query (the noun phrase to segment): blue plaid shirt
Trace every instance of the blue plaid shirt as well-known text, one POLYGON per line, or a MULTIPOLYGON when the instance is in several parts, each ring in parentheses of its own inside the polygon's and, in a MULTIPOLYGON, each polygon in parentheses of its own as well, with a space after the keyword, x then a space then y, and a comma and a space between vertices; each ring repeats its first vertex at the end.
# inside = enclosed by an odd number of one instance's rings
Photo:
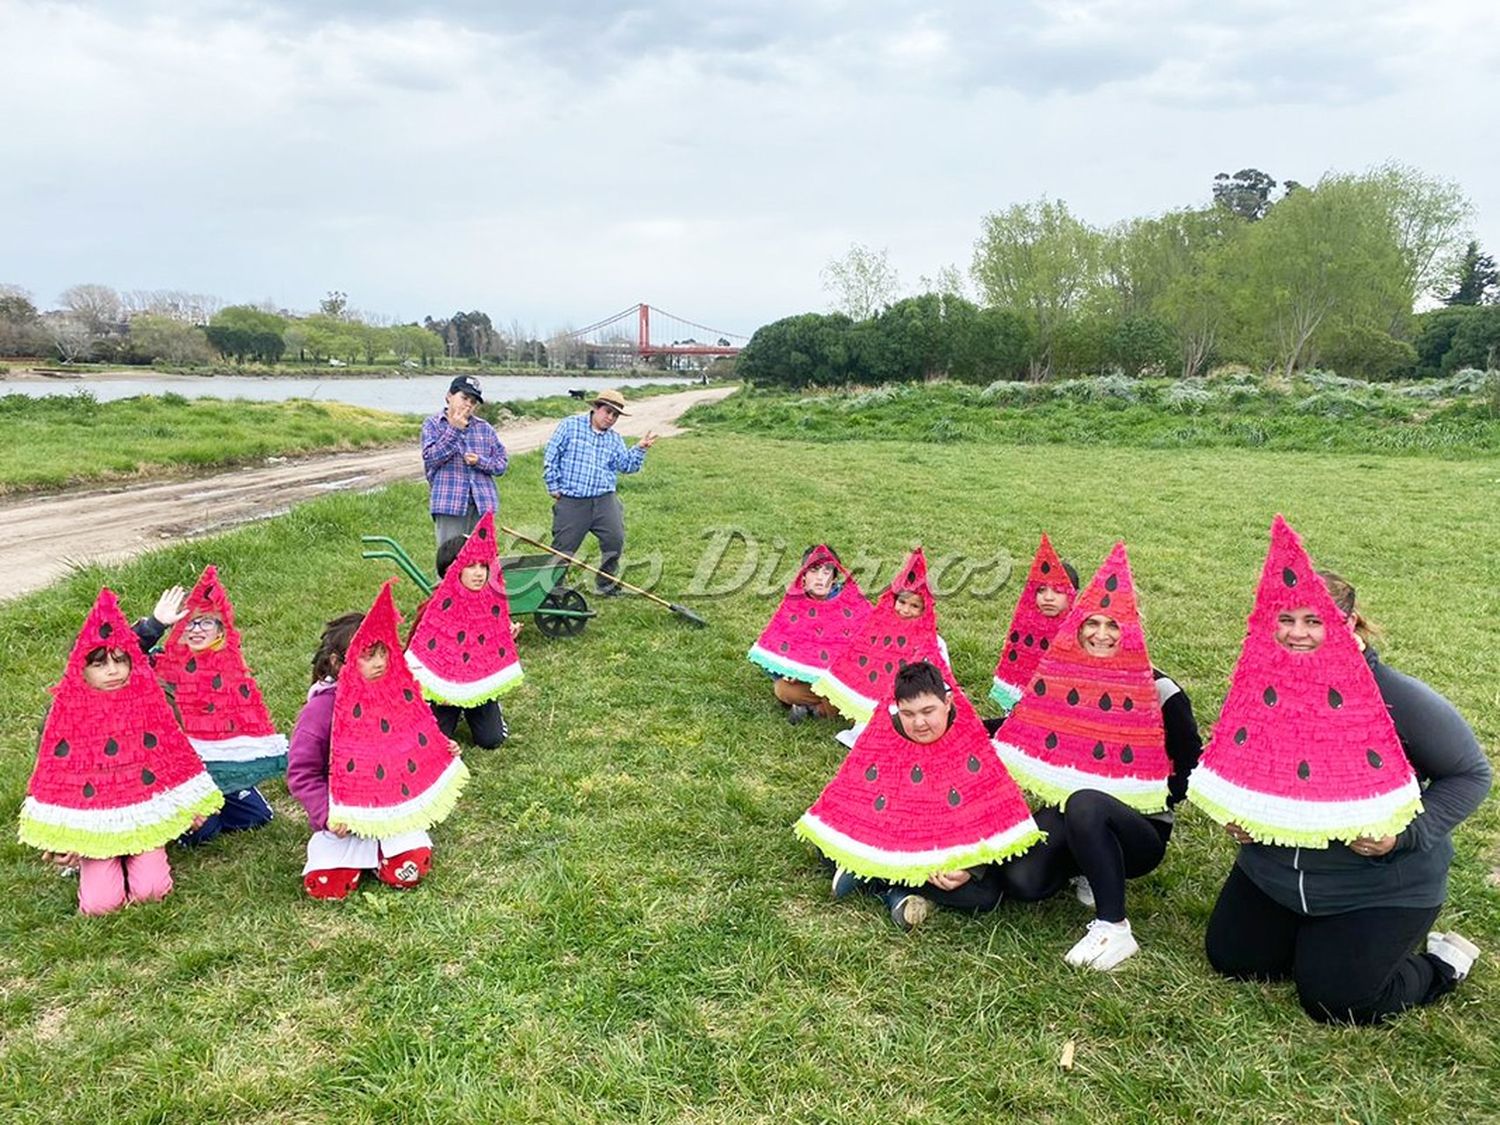
POLYGON ((498 509, 498 496, 493 477, 504 474, 508 464, 507 454, 492 425, 477 417, 471 417, 467 429, 459 430, 450 425, 445 412, 441 411, 424 421, 421 432, 421 448, 425 474, 431 490, 430 510, 433 515, 464 516, 471 501, 480 515, 498 509), (465 463, 464 454, 475 453, 479 459, 471 466, 465 463))
POLYGON ((628 449, 621 436, 612 429, 601 432, 592 426, 590 413, 570 416, 559 425, 545 448, 543 460, 543 480, 548 492, 579 498, 597 497, 615 491, 618 473, 635 473, 642 467, 647 451, 638 445, 628 449))

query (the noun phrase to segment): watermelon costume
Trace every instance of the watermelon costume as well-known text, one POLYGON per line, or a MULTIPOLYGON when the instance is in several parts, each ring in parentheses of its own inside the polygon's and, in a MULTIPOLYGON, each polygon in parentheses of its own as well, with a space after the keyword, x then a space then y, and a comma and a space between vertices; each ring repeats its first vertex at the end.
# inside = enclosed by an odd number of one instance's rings
POLYGON ((1261 843, 1323 848, 1332 841, 1399 834, 1422 808, 1419 786, 1368 664, 1293 529, 1278 514, 1271 528, 1271 539, 1241 653, 1222 709, 1199 764, 1190 776, 1188 797, 1219 823, 1235 822, 1261 843), (1313 652, 1291 652, 1274 640, 1278 614, 1309 607, 1326 623, 1325 641, 1313 652))
POLYGON ((1020 853, 1043 838, 1018 787, 998 761, 979 718, 960 689, 952 691, 956 718, 946 733, 934 743, 921 744, 909 739, 892 722, 879 718, 867 725, 836 775, 793 829, 839 864, 857 875, 916 886, 935 873, 1001 860, 1020 853))
POLYGON ((404 659, 428 699, 461 707, 475 707, 519 685, 524 674, 513 642, 507 596, 497 550, 493 513, 485 513, 434 591, 409 640, 404 659), (480 562, 488 568, 490 578, 480 591, 471 591, 460 581, 464 567, 480 562))
POLYGON ((207 816, 223 806, 222 795, 184 735, 127 622, 120 611, 113 591, 102 589, 74 645, 61 681, 50 691, 54 699, 44 723, 36 764, 20 814, 19 841, 43 850, 77 853, 98 860, 138 854, 163 846, 190 828, 195 816, 207 816), (87 685, 83 671, 88 653, 101 646, 124 649, 133 656, 130 678, 118 691, 102 692, 87 685))
POLYGON ((1038 591, 1045 587, 1067 592, 1070 604, 1075 591, 1074 585, 1044 532, 1011 621, 1006 641, 998 658, 989 697, 1007 714, 1021 697, 1037 665, 1048 649, 1066 613, 1049 618, 1038 609, 1036 602, 1038 591))
POLYGON ((158 680, 172 691, 188 739, 222 792, 235 793, 286 772, 287 738, 276 732, 257 684, 242 655, 241 638, 235 625, 233 608, 213 565, 207 566, 187 598, 188 615, 174 624, 154 665, 158 680), (215 648, 193 653, 184 641, 190 617, 207 612, 215 613, 223 623, 222 643, 215 648))
POLYGON ((329 758, 329 826, 344 825, 360 837, 379 838, 427 828, 443 820, 451 811, 470 774, 461 759, 453 754, 407 665, 399 657, 398 615, 391 595, 392 579, 386 583, 353 638, 337 683, 329 758), (357 656, 379 642, 390 653, 385 674, 369 681, 359 672, 357 656))
POLYGON ((1161 708, 1139 615, 1125 544, 1118 543, 1064 618, 1019 702, 996 735, 996 748, 1017 782, 1050 803, 1062 804, 1073 791, 1086 788, 1103 792, 1146 814, 1166 808, 1172 763, 1167 753, 1161 708), (1086 617, 1104 613, 1120 625, 1121 635, 1117 651, 1109 658, 1094 657, 1080 644, 1077 633, 1086 617))
POLYGON ((871 607, 849 571, 837 559, 827 546, 820 544, 812 550, 788 586, 781 602, 765 629, 749 650, 748 659, 767 671, 784 678, 811 683, 819 678, 868 617, 871 607), (809 570, 822 565, 833 565, 843 582, 837 592, 822 600, 809 596, 803 589, 803 578, 809 570))
POLYGON ((926 560, 920 547, 912 550, 859 632, 812 685, 813 691, 827 698, 841 713, 857 722, 869 721, 879 702, 892 697, 895 675, 908 664, 927 659, 940 669, 948 683, 953 684, 953 676, 938 644, 934 600, 927 583, 926 560), (895 609, 896 595, 909 591, 919 594, 924 600, 923 614, 916 618, 902 618, 895 609))

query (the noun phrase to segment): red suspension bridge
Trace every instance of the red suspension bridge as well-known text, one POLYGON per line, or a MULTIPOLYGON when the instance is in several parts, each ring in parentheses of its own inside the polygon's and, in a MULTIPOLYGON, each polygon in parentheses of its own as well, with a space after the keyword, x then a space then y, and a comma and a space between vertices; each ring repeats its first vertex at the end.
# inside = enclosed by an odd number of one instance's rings
POLYGON ((583 328, 564 334, 564 340, 585 352, 585 366, 592 368, 625 367, 640 361, 653 361, 672 368, 701 368, 716 358, 737 356, 749 339, 745 335, 706 326, 641 303, 583 328))

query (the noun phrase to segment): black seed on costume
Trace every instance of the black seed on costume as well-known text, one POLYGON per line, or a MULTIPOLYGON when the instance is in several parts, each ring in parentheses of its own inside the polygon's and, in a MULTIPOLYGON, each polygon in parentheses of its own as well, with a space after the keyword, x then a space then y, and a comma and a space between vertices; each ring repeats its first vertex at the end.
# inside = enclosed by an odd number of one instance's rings
POLYGON ((893 662, 887 661, 884 665, 885 672, 889 674, 893 671, 894 667, 893 662))
POLYGON ((1097 760, 1102 760, 1106 755, 1105 747, 1102 741, 1097 741, 1092 751, 1093 757, 1097 760))
POLYGON ((414 702, 414 694, 412 690, 406 687, 403 691, 403 696, 406 702, 414 702))
POLYGON ((910 773, 911 781, 918 784, 922 782, 924 775, 920 765, 914 765, 910 773))
POLYGON ((1050 646, 1049 640, 1046 638, 1042 638, 1039 643, 1039 648, 1044 652, 1048 650, 1050 646))
POLYGON ((820 650, 820 660, 826 664, 830 659, 829 654, 826 650, 820 650))
POLYGON ((898 660, 897 664, 900 669, 904 669, 909 666, 908 662, 904 658, 898 660))
POLYGON ((917 579, 915 569, 909 571, 907 577, 907 585, 914 585, 917 579))
POLYGON ((1050 732, 1044 741, 1044 745, 1049 749, 1055 749, 1059 741, 1058 735, 1054 732, 1050 732))
POLYGON ((1101 597, 1100 604, 1101 608, 1106 608, 1110 606, 1112 599, 1110 594, 1106 594, 1101 597))
POLYGON ((1040 571, 1043 575, 1050 573, 1051 565, 1049 561, 1043 561, 1040 566, 1040 571))
POLYGON ((1371 767, 1378 769, 1382 767, 1383 763, 1381 756, 1373 749, 1367 749, 1367 760, 1371 767))
POLYGON ((390 722, 386 719, 382 718, 380 721, 380 728, 383 733, 389 733, 390 729, 390 722))
POLYGON ((1032 646, 1034 642, 1034 636, 1028 633, 1023 640, 1024 645, 1028 647, 1032 646))
POLYGON ((793 613, 790 617, 790 622, 795 623, 798 619, 798 615, 793 613))
POLYGON ((1274 706, 1278 698, 1276 690, 1272 686, 1268 686, 1263 693, 1263 700, 1267 706, 1274 706))
POLYGON ((1306 760, 1300 762, 1297 768, 1297 776, 1302 780, 1307 780, 1310 776, 1310 765, 1306 760))
POLYGON ((417 765, 413 759, 409 759, 407 765, 408 772, 414 774, 417 772, 417 765))
POLYGON ((1285 586, 1290 587, 1295 587, 1298 581, 1296 573, 1293 569, 1287 567, 1282 570, 1282 579, 1285 586))
POLYGON ((852 618, 853 614, 851 609, 846 608, 843 610, 843 614, 846 618, 852 618))
POLYGON ((1018 643, 1020 639, 1019 631, 1015 631, 1013 630, 1010 635, 1010 642, 1013 644, 1018 643))
POLYGON ((54 748, 53 754, 57 757, 66 757, 70 751, 70 745, 66 739, 59 741, 54 748))
POLYGON ((863 668, 868 665, 869 659, 867 655, 861 655, 857 662, 859 667, 863 668))
POLYGON ((1134 706, 1133 699, 1127 696, 1122 703, 1122 709, 1127 712, 1132 711, 1134 706))
POLYGON ((1013 647, 1007 651, 1006 658, 1011 661, 1014 662, 1018 660, 1018 653, 1013 647))
POLYGON ((211 682, 211 686, 214 690, 218 690, 222 689, 223 683, 222 675, 216 673, 211 682))
POLYGON ((105 755, 113 757, 119 753, 119 746, 117 742, 114 738, 109 738, 106 742, 103 748, 105 755))
POLYGON ((150 769, 142 769, 141 774, 141 780, 144 785, 150 786, 156 783, 156 777, 150 769))
POLYGON ((1077 705, 1080 699, 1080 695, 1076 688, 1070 690, 1066 698, 1068 703, 1071 705, 1077 705))
POLYGON ((184 668, 187 673, 195 673, 197 669, 196 658, 191 658, 185 663, 184 668))
POLYGON ((84 798, 91 798, 95 796, 96 792, 95 787, 90 783, 85 783, 82 791, 84 798))
POLYGON ((113 627, 108 623, 102 623, 99 628, 99 636, 102 638, 108 638, 113 633, 113 627))
POLYGON ((806 614, 810 617, 817 617, 817 611, 815 607, 809 607, 806 614))
POLYGON ((346 763, 346 771, 351 773, 355 771, 355 761, 351 758, 346 763))
POLYGON ((1328 703, 1331 708, 1336 709, 1341 708, 1343 701, 1343 697, 1336 689, 1330 688, 1328 694, 1328 703))
POLYGON ((892 641, 892 637, 888 635, 883 638, 882 642, 883 646, 889 646, 892 641))
POLYGON ((425 748, 429 743, 427 736, 423 733, 418 733, 417 737, 418 745, 425 748))
POLYGON ((477 531, 478 538, 485 541, 488 537, 488 530, 481 526, 477 531))
POLYGON ((490 612, 494 617, 498 618, 500 614, 500 606, 497 604, 491 606, 490 612))
POLYGON ((212 701, 204 704, 204 713, 212 713, 216 710, 216 706, 212 701))
POLYGON ((878 776, 878 768, 872 764, 867 769, 865 772, 866 779, 872 781, 876 780, 878 776))
POLYGON ((446 610, 452 607, 452 597, 446 597, 441 604, 441 609, 446 610))
POLYGON ((875 799, 873 808, 877 811, 883 811, 887 803, 885 795, 880 795, 875 799))
POLYGON ((897 636, 896 642, 898 647, 904 647, 907 642, 907 638, 904 636, 897 636))
POLYGON ((352 711, 353 717, 357 719, 362 717, 363 712, 362 705, 357 702, 353 707, 352 711))
POLYGON ((971 754, 967 760, 967 768, 972 773, 978 773, 981 769, 981 762, 979 758, 971 754))
POLYGON ((1241 727, 1236 730, 1234 737, 1235 744, 1240 745, 1245 744, 1248 736, 1247 728, 1241 727))
POLYGON ((1118 587, 1118 575, 1111 575, 1106 579, 1105 586, 1106 591, 1114 592, 1118 587))
POLYGON ((457 641, 460 643, 465 643, 467 638, 466 631, 460 630, 457 634, 457 641))
POLYGON ((377 765, 375 776, 377 780, 384 780, 385 776, 385 771, 383 765, 377 765))
POLYGON ((1128 745, 1123 746, 1120 755, 1121 761, 1126 764, 1130 764, 1134 758, 1133 749, 1128 745))
POLYGON ((431 637, 427 643, 428 651, 434 651, 437 646, 437 642, 436 637, 431 637))
POLYGON ((782 642, 779 646, 779 651, 784 653, 789 651, 789 642, 782 642))
POLYGON ((1038 678, 1034 685, 1034 691, 1037 696, 1044 696, 1046 693, 1046 685, 1044 680, 1038 678))
POLYGON ((879 675, 878 671, 871 671, 868 676, 869 681, 872 683, 878 683, 879 675))
POLYGON ((251 695, 250 686, 246 683, 240 683, 238 690, 242 698, 249 700, 251 695))
POLYGON ((401 789, 403 796, 410 797, 410 791, 409 786, 405 783, 401 784, 401 789))
POLYGON ((961 796, 956 788, 950 788, 947 800, 950 807, 957 807, 961 801, 961 796))
POLYGON ((1113 702, 1109 694, 1106 692, 1099 698, 1099 707, 1102 711, 1109 712, 1112 708, 1113 702))

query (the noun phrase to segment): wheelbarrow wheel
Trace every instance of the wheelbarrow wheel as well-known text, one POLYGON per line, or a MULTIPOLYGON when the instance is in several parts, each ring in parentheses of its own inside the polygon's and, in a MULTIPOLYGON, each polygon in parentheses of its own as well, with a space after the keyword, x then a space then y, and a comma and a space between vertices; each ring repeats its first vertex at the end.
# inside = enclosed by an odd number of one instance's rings
POLYGON ((550 610, 562 610, 571 613, 582 613, 587 611, 588 605, 583 595, 575 589, 559 586, 544 596, 534 614, 534 621, 539 632, 549 638, 571 637, 581 632, 587 624, 588 617, 553 614, 550 610))

